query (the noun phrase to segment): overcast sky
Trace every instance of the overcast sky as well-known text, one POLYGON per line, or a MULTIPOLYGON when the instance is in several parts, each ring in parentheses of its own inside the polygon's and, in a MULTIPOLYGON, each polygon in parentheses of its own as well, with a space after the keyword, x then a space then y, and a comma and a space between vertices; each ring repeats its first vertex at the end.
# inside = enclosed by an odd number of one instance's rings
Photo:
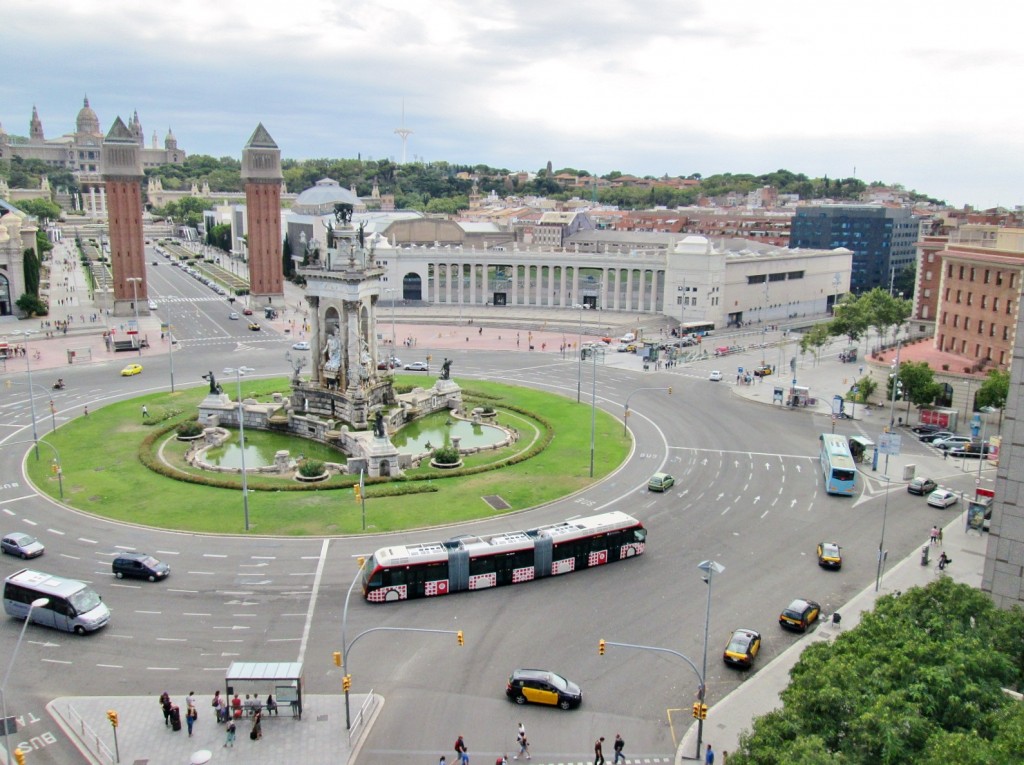
POLYGON ((993 0, 865 0, 843 4, 818 0, 589 0, 287 0, 178 0, 142 3, 137 0, 4 0, 0 13, 0 122, 9 134, 27 135, 33 105, 37 105, 48 139, 70 132, 86 94, 106 133, 118 115, 127 122, 137 109, 149 145, 154 129, 161 142, 170 127, 186 152, 238 157, 245 142, 261 121, 288 158, 402 158, 402 142, 393 130, 403 125, 410 130, 406 159, 481 164, 514 170, 570 167, 601 174, 615 170, 639 175, 792 172, 895 183, 958 205, 1012 206, 1024 203, 1024 99, 1021 95, 1023 4, 993 0))

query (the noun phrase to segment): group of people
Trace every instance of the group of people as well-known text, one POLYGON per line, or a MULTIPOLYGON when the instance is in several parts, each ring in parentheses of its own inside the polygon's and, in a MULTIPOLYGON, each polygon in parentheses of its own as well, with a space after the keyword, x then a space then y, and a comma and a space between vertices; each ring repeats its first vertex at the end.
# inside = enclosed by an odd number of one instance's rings
MULTIPOLYGON (((518 761, 521 757, 527 760, 532 759, 528 737, 523 723, 519 721, 516 733, 516 742, 519 748, 518 753, 511 758, 518 761)), ((469 761, 468 749, 464 737, 460 734, 454 742, 455 758, 452 765, 468 765, 469 761)), ((618 765, 619 762, 625 762, 624 746, 625 742, 621 735, 617 733, 613 745, 614 758, 613 765, 618 765)), ((595 757, 594 765, 606 765, 603 750, 605 737, 601 736, 595 741, 594 748, 595 757)), ((502 754, 496 760, 496 765, 508 765, 507 755, 502 754)), ((441 755, 438 765, 447 765, 447 759, 445 755, 441 755)), ((713 756, 709 745, 708 749, 710 757, 707 761, 707 765, 713 765, 713 756)))
MULTIPOLYGON (((236 721, 245 715, 251 718, 252 724, 249 736, 254 741, 262 739, 262 717, 265 707, 267 714, 278 714, 278 705, 271 694, 267 695, 265 702, 260 702, 258 694, 246 695, 244 702, 237 693, 229 701, 216 690, 211 703, 217 722, 227 724, 224 747, 233 747, 236 736, 236 721)), ((164 717, 165 725, 177 732, 181 728, 179 707, 174 704, 166 690, 158 698, 164 717)), ((197 704, 195 692, 191 690, 186 699, 186 712, 185 719, 189 736, 192 736, 194 726, 198 717, 197 704)))

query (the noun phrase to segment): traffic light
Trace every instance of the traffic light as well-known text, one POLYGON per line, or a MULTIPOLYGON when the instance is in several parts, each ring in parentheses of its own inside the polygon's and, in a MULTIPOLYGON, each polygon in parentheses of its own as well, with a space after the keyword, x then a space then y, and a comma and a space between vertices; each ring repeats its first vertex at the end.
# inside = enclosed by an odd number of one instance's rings
POLYGON ((362 501, 362 495, 361 488, 359 484, 354 484, 353 488, 356 501, 362 501))
POLYGON ((347 674, 343 676, 343 690, 347 693, 351 690, 351 676, 347 674))
POLYGON ((464 641, 464 635, 462 630, 457 631, 457 641, 459 646, 464 646, 465 642, 464 641))
POLYGON ((25 765, 25 754, 20 748, 16 748, 13 753, 17 765, 25 765))
POLYGON ((342 653, 336 650, 333 654, 333 660, 336 666, 341 667, 342 665, 342 653))
POLYGON ((606 641, 603 639, 599 639, 599 655, 605 655, 606 647, 606 641))
POLYGON ((107 716, 109 721, 114 728, 118 727, 118 713, 114 710, 107 710, 107 716))
POLYGON ((692 714, 693 718, 702 720, 706 719, 708 709, 707 705, 701 702, 695 702, 692 706, 692 714))

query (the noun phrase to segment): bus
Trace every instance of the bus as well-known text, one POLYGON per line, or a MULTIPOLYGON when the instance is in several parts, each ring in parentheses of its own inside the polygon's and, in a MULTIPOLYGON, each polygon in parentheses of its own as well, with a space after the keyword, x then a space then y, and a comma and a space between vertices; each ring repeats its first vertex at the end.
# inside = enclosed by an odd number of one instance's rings
POLYGON ((5 579, 3 598, 5 612, 14 618, 26 619, 32 603, 41 598, 49 599, 45 605, 31 609, 32 622, 80 635, 97 630, 107 624, 111 613, 98 594, 85 583, 23 568, 5 579))
POLYGON ((820 434, 820 460, 827 493, 852 496, 855 490, 857 469, 850 450, 847 437, 829 433, 820 434))
POLYGON ((525 582, 601 565, 638 556, 644 552, 647 531, 637 519, 617 510, 601 514, 520 531, 504 532, 486 536, 458 536, 445 541, 387 547, 377 550, 363 567, 363 595, 368 602, 385 602, 439 596, 461 591, 482 589, 525 582))

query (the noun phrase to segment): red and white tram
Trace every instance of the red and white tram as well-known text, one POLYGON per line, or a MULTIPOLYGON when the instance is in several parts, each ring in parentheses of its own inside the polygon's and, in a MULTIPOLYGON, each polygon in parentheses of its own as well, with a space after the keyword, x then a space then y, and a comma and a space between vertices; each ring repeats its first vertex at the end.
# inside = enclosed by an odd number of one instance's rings
POLYGON ((483 536, 460 536, 445 541, 388 547, 377 550, 363 568, 363 594, 369 602, 382 602, 443 595, 464 590, 474 590, 529 581, 539 578, 566 573, 637 556, 644 553, 647 531, 637 519, 617 510, 526 530, 483 536))

